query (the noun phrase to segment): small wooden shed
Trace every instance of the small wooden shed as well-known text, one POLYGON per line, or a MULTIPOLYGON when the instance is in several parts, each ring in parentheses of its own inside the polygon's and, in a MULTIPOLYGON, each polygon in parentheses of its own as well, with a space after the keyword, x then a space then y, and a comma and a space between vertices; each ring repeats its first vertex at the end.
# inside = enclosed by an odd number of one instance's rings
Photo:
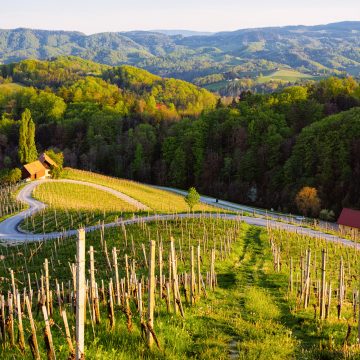
POLYGON ((46 177, 46 169, 42 163, 38 160, 35 161, 27 164, 26 163, 23 167, 23 179, 29 180, 33 180, 42 179, 46 177))
POLYGON ((356 240, 360 238, 360 210, 356 210, 347 208, 344 208, 341 213, 339 218, 337 222, 339 226, 340 232, 344 235, 349 235, 354 240, 356 240))

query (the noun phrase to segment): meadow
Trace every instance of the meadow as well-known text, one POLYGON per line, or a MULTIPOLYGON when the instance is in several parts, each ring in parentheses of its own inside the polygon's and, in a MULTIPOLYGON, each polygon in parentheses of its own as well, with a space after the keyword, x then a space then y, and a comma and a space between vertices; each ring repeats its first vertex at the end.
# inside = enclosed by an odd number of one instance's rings
POLYGON ((295 82, 299 80, 310 79, 308 80, 315 78, 311 75, 302 73, 298 71, 290 69, 279 69, 269 74, 258 77, 256 80, 260 84, 275 80, 279 81, 290 82, 295 82))
POLYGON ((293 82, 300 80, 309 79, 307 80, 313 79, 315 78, 311 75, 302 73, 298 71, 290 69, 279 69, 269 74, 258 77, 256 80, 257 83, 264 83, 272 81, 293 82))

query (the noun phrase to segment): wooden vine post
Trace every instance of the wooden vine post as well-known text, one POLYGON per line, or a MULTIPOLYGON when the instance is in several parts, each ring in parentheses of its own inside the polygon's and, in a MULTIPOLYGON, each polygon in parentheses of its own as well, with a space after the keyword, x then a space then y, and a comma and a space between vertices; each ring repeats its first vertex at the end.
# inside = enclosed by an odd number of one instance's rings
POLYGON ((290 261, 290 270, 289 285, 289 289, 290 293, 293 293, 293 259, 291 256, 290 261))
POLYGON ((30 323, 31 329, 31 342, 32 344, 31 349, 33 356, 35 360, 41 360, 39 350, 36 333, 36 329, 32 314, 31 305, 28 296, 26 296, 25 299, 26 306, 30 323))
POLYGON ((42 310, 45 323, 45 336, 47 344, 47 356, 49 360, 54 360, 57 358, 56 357, 53 344, 52 336, 51 332, 50 323, 47 311, 46 305, 42 305, 42 310))
POLYGON ((18 343, 20 350, 20 351, 24 353, 25 349, 24 331, 23 328, 22 317, 21 304, 20 297, 20 293, 17 293, 16 298, 17 309, 18 319, 18 330, 19 334, 18 339, 18 343))
POLYGON ((77 290, 76 293, 76 360, 85 359, 84 350, 84 337, 85 303, 86 290, 85 277, 85 229, 78 229, 77 254, 76 281, 77 290))
POLYGON ((201 255, 200 250, 201 252, 200 243, 197 248, 197 289, 198 295, 200 298, 201 294, 201 255))
POLYGON ((155 241, 150 241, 150 247, 149 278, 148 301, 148 321, 147 326, 148 324, 147 335, 147 342, 150 349, 153 344, 154 338, 153 340, 153 335, 151 331, 154 325, 154 318, 155 296, 155 257, 156 245, 155 241))
POLYGON ((195 283, 196 281, 195 276, 195 272, 194 265, 195 267, 194 260, 194 248, 195 247, 191 246, 190 261, 191 270, 190 277, 190 301, 191 305, 194 305, 195 303, 195 283))
POLYGON ((322 273, 321 278, 321 285, 320 304, 320 319, 325 319, 325 313, 326 293, 326 251, 324 248, 322 251, 322 265, 321 269, 322 273))
POLYGON ((71 355, 75 354, 75 353, 72 342, 70 331, 69 327, 66 312, 64 308, 61 313, 64 324, 65 329, 66 339, 69 349, 71 355))
POLYGON ((50 289, 49 278, 49 274, 48 259, 45 259, 44 265, 45 275, 45 284, 46 298, 46 302, 47 312, 49 316, 51 316, 50 305, 50 289))

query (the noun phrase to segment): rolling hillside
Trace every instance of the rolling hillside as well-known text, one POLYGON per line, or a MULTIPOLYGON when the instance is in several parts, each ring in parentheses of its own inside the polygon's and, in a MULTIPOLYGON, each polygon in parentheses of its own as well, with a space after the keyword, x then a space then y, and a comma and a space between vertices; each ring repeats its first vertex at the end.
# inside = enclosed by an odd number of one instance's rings
POLYGON ((29 29, 0 30, 0 62, 9 63, 29 58, 44 59, 65 55, 72 55, 110 65, 132 64, 160 75, 175 77, 191 81, 195 78, 213 74, 226 73, 234 71, 240 73, 255 73, 263 70, 261 63, 266 63, 267 70, 272 70, 285 65, 307 74, 338 74, 343 72, 358 75, 360 70, 360 22, 343 22, 333 24, 314 26, 294 26, 237 30, 239 31, 195 35, 191 33, 161 31, 157 32, 141 31, 87 35, 77 32, 35 30, 29 29))

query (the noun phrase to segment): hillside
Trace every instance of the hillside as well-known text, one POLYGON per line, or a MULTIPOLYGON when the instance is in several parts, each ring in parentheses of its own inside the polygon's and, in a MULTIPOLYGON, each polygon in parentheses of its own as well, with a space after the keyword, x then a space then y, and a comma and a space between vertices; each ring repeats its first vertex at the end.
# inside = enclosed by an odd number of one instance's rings
POLYGON ((66 101, 79 102, 88 100, 104 105, 121 105, 125 112, 138 103, 143 112, 161 113, 165 116, 176 118, 183 115, 197 116, 203 109, 215 107, 216 97, 206 90, 185 81, 157 76, 146 71, 129 65, 114 67, 103 65, 76 57, 69 56, 56 58, 49 61, 27 60, 7 65, 0 65, 1 78, 10 79, 17 84, 9 83, 0 85, 3 89, 14 88, 19 84, 40 89, 51 88, 66 101))
MULTIPOLYGON (((29 109, 36 128, 35 143, 39 152, 52 148, 63 152, 66 166, 148 183, 185 189, 195 185, 202 193, 243 204, 295 213, 300 211, 294 199, 302 187, 312 187, 317 191, 321 208, 312 213, 317 217, 321 210, 334 212, 333 218, 345 207, 358 207, 360 192, 356 180, 351 174, 357 173, 358 161, 357 126, 359 120, 360 86, 354 78, 330 78, 304 85, 290 87, 268 94, 241 93, 240 102, 236 99, 230 103, 222 103, 211 93, 185 81, 161 77, 129 65, 111 67, 72 57, 61 57, 50 61, 26 60, 1 67, 0 104, 0 162, 6 182, 6 170, 21 166, 18 156, 20 123, 25 109, 29 109), (325 124, 322 133, 331 132, 332 123, 325 120, 332 115, 345 120, 349 127, 340 138, 332 135, 323 144, 323 137, 318 142, 323 145, 317 150, 312 142, 318 137, 304 136, 317 124, 325 124), (333 155, 323 164, 318 156, 324 149, 333 155), (312 163, 301 162, 303 148, 312 163), (341 176, 332 176, 331 168, 337 174, 341 171, 341 176), (307 167, 302 172, 298 172, 299 165, 307 167), (339 149, 341 156, 336 156, 339 149)), ((284 79, 308 76, 304 73, 282 69, 263 74, 262 81, 267 82, 272 77, 283 83, 284 79)))
POLYGON ((14 62, 28 58, 45 59, 66 55, 72 55, 110 65, 129 64, 144 68, 162 76, 175 77, 189 81, 212 74, 225 74, 226 78, 243 77, 255 78, 262 71, 271 71, 286 66, 309 75, 317 75, 347 73, 358 76, 360 69, 360 57, 359 53, 360 39, 360 22, 343 22, 333 24, 314 26, 295 26, 249 29, 211 34, 195 35, 191 33, 135 31, 118 33, 106 33, 87 35, 77 32, 35 30, 29 29, 0 30, 0 62, 7 63, 14 62))

